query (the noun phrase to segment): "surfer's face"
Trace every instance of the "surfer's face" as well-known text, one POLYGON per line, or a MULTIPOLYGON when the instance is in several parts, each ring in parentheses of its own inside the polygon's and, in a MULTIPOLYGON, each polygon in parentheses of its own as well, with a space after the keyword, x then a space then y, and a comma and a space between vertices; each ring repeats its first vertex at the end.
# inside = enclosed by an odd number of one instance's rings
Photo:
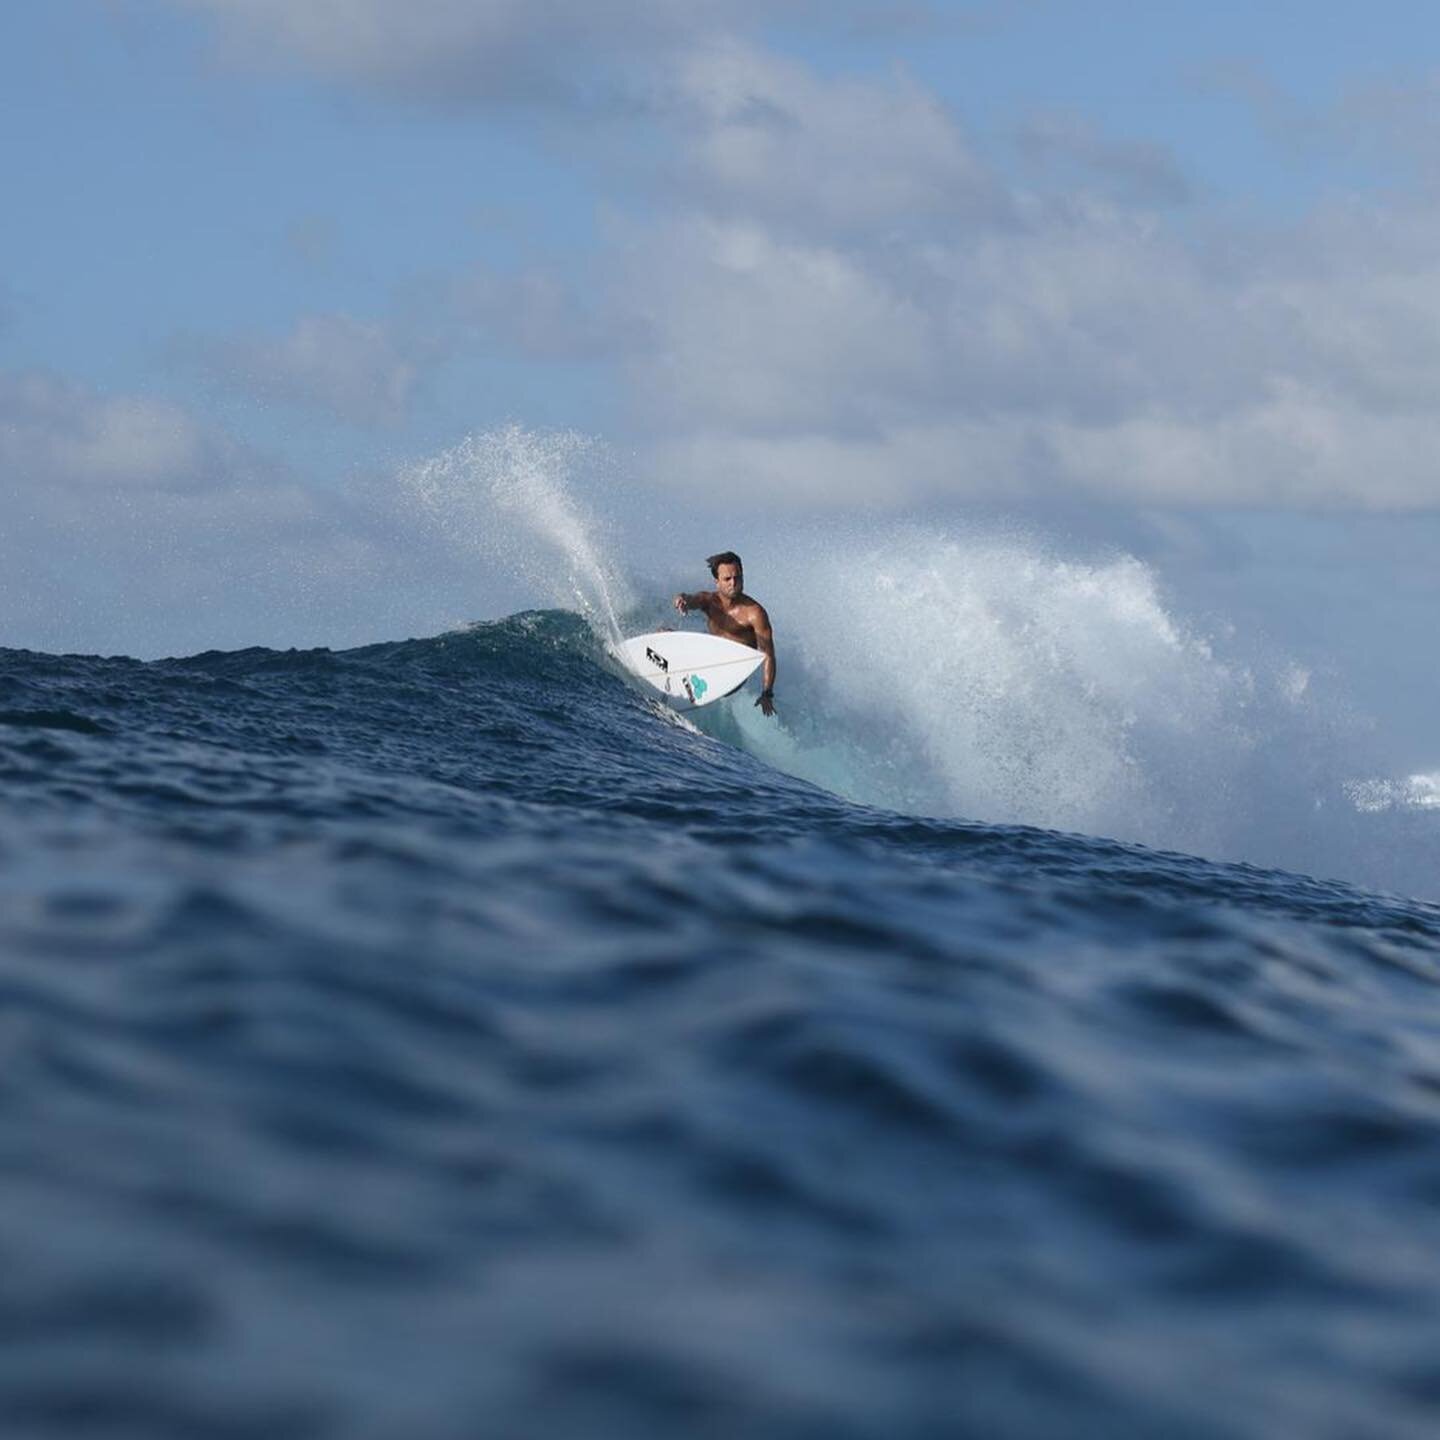
POLYGON ((743 573, 739 566, 729 563, 724 563, 717 568, 716 575, 717 588, 719 593, 728 598, 740 593, 743 583, 743 573))

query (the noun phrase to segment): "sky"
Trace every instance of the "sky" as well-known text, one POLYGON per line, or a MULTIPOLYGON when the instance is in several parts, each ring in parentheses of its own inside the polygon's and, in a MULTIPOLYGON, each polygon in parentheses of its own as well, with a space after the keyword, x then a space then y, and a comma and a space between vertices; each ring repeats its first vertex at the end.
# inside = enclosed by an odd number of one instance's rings
POLYGON ((463 552, 418 514, 409 473, 478 434, 579 432, 607 455, 574 483, 627 553, 665 536, 649 563, 816 526, 1027 527, 1064 552, 1136 554, 1194 626, 1245 632, 1335 683, 1384 738, 1397 766, 1440 767, 1434 629, 1440 525, 1440 12, 1416 0, 1183 4, 1136 0, 895 0, 53 0, 0 13, 0 645, 150 656, 215 646, 365 643, 534 604, 522 577, 463 552))

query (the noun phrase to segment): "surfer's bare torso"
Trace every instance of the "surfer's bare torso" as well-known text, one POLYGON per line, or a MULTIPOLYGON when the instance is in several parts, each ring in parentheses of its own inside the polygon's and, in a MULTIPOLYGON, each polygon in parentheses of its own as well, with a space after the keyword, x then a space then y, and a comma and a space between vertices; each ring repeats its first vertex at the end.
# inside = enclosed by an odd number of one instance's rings
POLYGON ((709 632, 760 651, 764 655, 763 690, 756 702, 767 716, 773 713, 773 688, 776 668, 773 636, 768 615, 764 606, 743 592, 743 572, 739 564, 721 563, 715 569, 716 590, 677 594, 674 598, 674 607, 682 613, 697 611, 704 613, 709 632))
POLYGON ((706 616, 708 630, 712 633, 759 650, 756 630, 757 622, 763 625, 766 621, 763 608, 753 602, 746 604, 743 596, 740 602, 727 607, 712 592, 699 592, 699 605, 690 607, 703 610, 706 616))

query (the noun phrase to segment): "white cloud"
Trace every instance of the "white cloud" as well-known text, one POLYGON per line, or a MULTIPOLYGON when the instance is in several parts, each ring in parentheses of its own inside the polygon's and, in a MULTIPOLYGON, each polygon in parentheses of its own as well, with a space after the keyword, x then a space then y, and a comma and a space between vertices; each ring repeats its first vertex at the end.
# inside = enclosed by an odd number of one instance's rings
POLYGON ((570 362, 609 360, 649 345, 650 336, 640 317, 611 309, 587 287, 580 286, 571 276, 533 265, 510 273, 478 265, 448 288, 445 297, 448 315, 458 331, 456 344, 463 344, 466 331, 532 360, 570 362))
POLYGON ((782 502, 803 510, 825 505, 879 509, 904 508, 946 499, 1035 503, 1050 497, 1180 507, 1400 510, 1440 507, 1440 467, 1433 459, 1436 428, 1431 420, 1385 421, 1297 392, 1243 408, 1209 425, 1143 418, 1090 427, 1052 418, 998 417, 896 426, 871 436, 841 436, 816 432, 741 436, 730 430, 696 430, 657 445, 655 468, 704 490, 722 487, 737 500, 782 502))
POLYGON ((68 486, 84 490, 120 487, 175 491, 201 489, 224 462, 225 446, 208 436, 184 410, 168 401, 136 396, 101 397, 57 378, 36 372, 0 372, 0 467, 15 487, 68 486))
POLYGON ((675 429, 704 428, 760 434, 790 431, 853 431, 879 425, 928 389, 936 358, 930 314, 921 303, 877 278, 859 257, 840 250, 784 241, 758 223, 726 224, 697 219, 675 223, 637 253, 629 280, 637 305, 646 308, 656 345, 635 358, 634 373, 648 421, 675 429))
POLYGON ((261 400, 314 407, 348 423, 364 427, 399 423, 404 419, 420 375, 426 346, 408 346, 395 330, 378 322, 358 320, 343 314, 301 316, 284 337, 191 337, 178 342, 177 350, 221 384, 261 400))
POLYGON ((1201 425, 1182 417, 1136 418, 1097 428, 1056 425, 1045 427, 1059 482, 1099 498, 1163 504, 1282 508, 1422 509, 1440 506, 1440 464, 1435 459, 1440 432, 1432 416, 1376 414, 1331 394, 1314 392, 1287 382, 1271 395, 1201 425))
POLYGON ((709 48, 681 72, 697 123, 687 140, 685 205, 659 223, 636 228, 618 276, 615 309, 643 315, 655 344, 630 358, 638 422, 657 432, 656 471, 703 491, 722 481, 744 499, 787 497, 800 504, 1062 495, 1157 504, 1399 509, 1440 507, 1440 422, 1431 405, 1440 373, 1440 215, 1422 202, 1371 212, 1331 208, 1278 235, 1248 236, 1179 228, 1147 208, 1092 196, 1042 197, 1005 184, 979 164, 954 118, 905 78, 832 81, 736 44, 709 48))
POLYGON ((807 68, 730 39, 696 49, 677 66, 676 94, 694 122, 681 169, 691 200, 709 211, 735 213, 824 235, 855 230, 910 231, 923 224, 949 223, 1006 209, 1008 197, 977 159, 943 104, 900 71, 881 81, 845 78, 824 81, 807 68))

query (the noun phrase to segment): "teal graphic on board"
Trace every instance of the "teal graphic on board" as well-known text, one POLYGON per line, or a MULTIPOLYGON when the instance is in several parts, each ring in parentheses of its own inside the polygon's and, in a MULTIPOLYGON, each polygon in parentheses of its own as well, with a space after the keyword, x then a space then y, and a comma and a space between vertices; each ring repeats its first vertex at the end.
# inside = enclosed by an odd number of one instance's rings
POLYGON ((694 699, 697 703, 702 699, 709 687, 706 681, 698 675, 688 677, 688 682, 692 689, 694 699))

